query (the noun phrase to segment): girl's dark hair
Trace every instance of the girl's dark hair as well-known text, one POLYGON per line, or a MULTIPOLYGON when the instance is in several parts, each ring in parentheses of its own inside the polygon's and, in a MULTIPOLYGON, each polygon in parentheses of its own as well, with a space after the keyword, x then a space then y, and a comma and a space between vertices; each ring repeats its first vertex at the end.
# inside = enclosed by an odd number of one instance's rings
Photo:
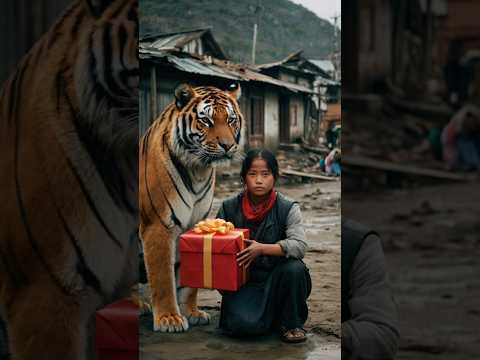
POLYGON ((265 149, 253 149, 248 151, 244 160, 243 161, 240 176, 245 181, 246 175, 252 164, 255 159, 264 159, 275 180, 277 180, 279 173, 278 163, 276 158, 274 154, 270 151, 265 149))

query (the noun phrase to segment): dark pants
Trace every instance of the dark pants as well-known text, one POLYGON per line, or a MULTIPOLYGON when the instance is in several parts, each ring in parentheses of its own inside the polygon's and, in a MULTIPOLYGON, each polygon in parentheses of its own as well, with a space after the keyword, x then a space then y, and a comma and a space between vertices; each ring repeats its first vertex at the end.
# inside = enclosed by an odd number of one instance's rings
POLYGON ((480 169, 480 136, 470 136, 460 135, 457 140, 458 156, 459 156, 458 163, 459 167, 466 170, 473 170, 480 169))
MULTIPOLYGON (((272 330, 277 330, 283 327, 287 329, 299 328, 303 326, 308 316, 308 309, 306 301, 311 291, 311 279, 308 269, 301 260, 293 259, 283 259, 265 276, 263 281, 250 281, 236 292, 223 293, 220 326, 229 335, 255 335, 268 333, 272 330)), ((253 273, 251 278, 259 279, 258 273, 253 273)))

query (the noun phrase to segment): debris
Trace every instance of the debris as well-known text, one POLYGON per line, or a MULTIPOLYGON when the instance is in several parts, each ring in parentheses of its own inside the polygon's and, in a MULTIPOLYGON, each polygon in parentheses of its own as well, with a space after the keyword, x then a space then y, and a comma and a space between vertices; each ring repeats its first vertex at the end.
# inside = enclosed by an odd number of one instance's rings
POLYGON ((323 175, 311 174, 303 172, 292 170, 287 169, 285 170, 280 171, 280 175, 292 175, 309 178, 325 180, 330 181, 336 181, 340 178, 336 177, 325 176, 323 175))
POLYGON ((331 150, 326 147, 316 147, 310 146, 306 144, 302 144, 302 148, 311 152, 324 156, 328 155, 328 154, 330 151, 331 150))
POLYGON ((424 201, 423 201, 419 207, 419 208, 413 210, 412 213, 418 215, 432 215, 436 213, 437 211, 432 207, 431 203, 427 200, 426 200, 424 201))
POLYGON ((444 352, 447 351, 447 347, 445 345, 438 343, 440 344, 431 344, 416 342, 412 342, 404 345, 400 345, 400 349, 407 351, 413 351, 434 354, 439 354, 444 352))
POLYGON ((404 100, 400 98, 396 97, 389 97, 388 99, 394 106, 398 107, 399 110, 409 112, 419 116, 424 116, 428 118, 437 118, 443 120, 450 118, 453 114, 453 109, 446 105, 438 103, 434 104, 423 102, 408 100, 404 100))
POLYGON ((339 334, 339 329, 337 330, 331 328, 327 328, 322 326, 316 326, 312 328, 311 329, 310 331, 314 333, 320 334, 323 336, 332 336, 339 339, 341 338, 339 334))
POLYGON ((476 180, 476 176, 462 174, 433 169, 422 168, 413 166, 397 164, 390 162, 357 155, 350 155, 342 157, 342 163, 353 166, 359 166, 373 168, 381 170, 404 173, 413 175, 417 175, 456 181, 471 181, 476 180))

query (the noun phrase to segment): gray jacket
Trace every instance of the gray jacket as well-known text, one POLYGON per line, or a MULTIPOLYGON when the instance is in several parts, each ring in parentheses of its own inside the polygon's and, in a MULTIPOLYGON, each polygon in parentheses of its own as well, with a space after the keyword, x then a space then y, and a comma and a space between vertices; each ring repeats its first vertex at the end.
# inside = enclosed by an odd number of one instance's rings
POLYGON ((351 355, 345 358, 349 360, 366 359, 377 360, 393 359, 397 350, 399 338, 397 313, 397 309, 387 280, 384 256, 380 238, 375 235, 369 235, 365 239, 354 261, 350 278, 350 287, 352 296, 349 302, 352 318, 342 324, 342 349, 351 355))
POLYGON ((300 259, 304 257, 307 247, 305 239, 305 231, 302 222, 302 217, 300 207, 297 203, 294 203, 291 208, 289 212, 287 217, 286 232, 286 238, 282 240, 278 241, 278 243, 282 248, 285 253, 287 258, 290 257, 300 259))

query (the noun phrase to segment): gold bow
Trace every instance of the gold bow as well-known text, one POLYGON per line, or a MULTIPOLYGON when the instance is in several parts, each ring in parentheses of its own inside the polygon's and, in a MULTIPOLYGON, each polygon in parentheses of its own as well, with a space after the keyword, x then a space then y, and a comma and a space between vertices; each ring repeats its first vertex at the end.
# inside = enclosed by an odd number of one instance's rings
POLYGON ((228 222, 223 219, 206 219, 206 220, 198 222, 194 227, 193 231, 198 234, 207 233, 215 233, 226 234, 234 229, 234 225, 230 222, 228 222))

